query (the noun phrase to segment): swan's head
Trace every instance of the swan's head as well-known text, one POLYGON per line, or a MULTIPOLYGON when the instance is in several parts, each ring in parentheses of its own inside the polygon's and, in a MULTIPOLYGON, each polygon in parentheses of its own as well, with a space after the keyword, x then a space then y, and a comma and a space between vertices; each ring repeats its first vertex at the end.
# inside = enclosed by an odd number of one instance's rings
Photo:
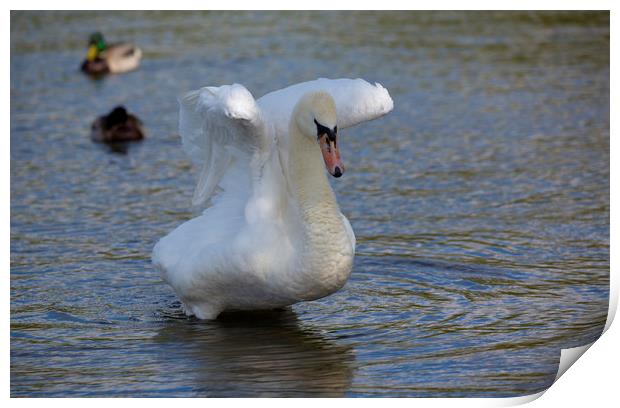
POLYGON ((337 118, 335 102, 329 93, 325 92, 311 92, 303 96, 296 107, 295 118, 297 125, 304 135, 315 140, 320 147, 327 170, 333 177, 340 177, 344 172, 344 166, 341 160, 337 142, 337 118))

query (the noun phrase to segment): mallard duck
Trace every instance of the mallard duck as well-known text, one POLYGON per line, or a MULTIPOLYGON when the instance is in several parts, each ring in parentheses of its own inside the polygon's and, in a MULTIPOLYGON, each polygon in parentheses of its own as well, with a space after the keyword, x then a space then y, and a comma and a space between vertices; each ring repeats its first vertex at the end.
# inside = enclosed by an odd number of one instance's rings
POLYGON ((203 168, 194 196, 194 205, 207 207, 201 215, 182 224, 158 242, 153 251, 153 263, 183 302, 186 313, 204 319, 215 319, 222 311, 273 309, 326 296, 340 289, 351 274, 356 242, 352 227, 340 210, 326 173, 338 178, 345 172, 338 145, 341 130, 382 116, 392 110, 393 102, 387 90, 379 84, 372 85, 361 79, 319 79, 275 91, 256 100, 246 88, 238 84, 203 88, 186 94, 180 101, 179 130, 186 153, 203 168))
POLYGON ((91 127, 91 139, 97 142, 110 143, 132 141, 140 140, 144 138, 144 131, 142 127, 142 123, 136 116, 129 114, 123 106, 117 106, 108 114, 100 117, 95 120, 91 127))
POLYGON ((130 43, 126 43, 106 44, 105 40, 102 34, 97 32, 90 36, 86 60, 83 61, 81 68, 83 72, 93 75, 99 75, 109 73, 124 73, 138 68, 142 55, 142 51, 137 47, 130 43))

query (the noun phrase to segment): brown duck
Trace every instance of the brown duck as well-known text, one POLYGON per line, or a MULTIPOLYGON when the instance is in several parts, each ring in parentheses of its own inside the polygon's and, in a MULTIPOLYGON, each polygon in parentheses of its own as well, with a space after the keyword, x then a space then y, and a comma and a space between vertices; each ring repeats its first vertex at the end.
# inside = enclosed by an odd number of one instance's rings
POLYGON ((131 114, 122 106, 117 106, 107 115, 101 116, 94 121, 91 127, 91 139, 96 142, 110 143, 132 141, 136 141, 144 138, 144 132, 141 121, 135 116, 131 114))

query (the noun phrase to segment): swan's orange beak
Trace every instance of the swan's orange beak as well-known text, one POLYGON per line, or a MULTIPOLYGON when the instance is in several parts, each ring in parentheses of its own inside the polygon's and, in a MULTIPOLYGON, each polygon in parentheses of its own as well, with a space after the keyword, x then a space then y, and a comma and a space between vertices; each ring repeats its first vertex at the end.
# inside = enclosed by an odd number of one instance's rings
POLYGON ((343 174, 345 169, 340 157, 340 153, 337 146, 336 136, 332 135, 322 134, 318 139, 319 143, 326 167, 329 173, 333 176, 337 178, 343 174))

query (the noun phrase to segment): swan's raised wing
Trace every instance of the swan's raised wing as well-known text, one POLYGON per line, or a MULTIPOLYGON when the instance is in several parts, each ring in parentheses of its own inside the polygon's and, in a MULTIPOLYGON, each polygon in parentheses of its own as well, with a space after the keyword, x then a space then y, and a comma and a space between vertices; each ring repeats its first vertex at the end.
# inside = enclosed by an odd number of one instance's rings
POLYGON ((393 102, 388 92, 384 87, 377 83, 373 85, 362 79, 329 79, 321 78, 316 80, 297 84, 269 93, 258 99, 258 104, 263 112, 275 126, 279 136, 287 133, 289 122, 294 108, 299 99, 306 93, 312 91, 326 91, 333 97, 336 105, 339 129, 353 126, 357 124, 378 118, 393 110, 393 102))
POLYGON ((205 87, 188 93, 180 98, 179 132, 182 138, 183 148, 193 161, 202 168, 192 202, 196 206, 201 206, 211 198, 218 187, 226 191, 235 189, 242 193, 249 193, 257 161, 255 158, 267 149, 268 143, 260 110, 253 97, 246 88, 238 84, 217 87, 205 87))

